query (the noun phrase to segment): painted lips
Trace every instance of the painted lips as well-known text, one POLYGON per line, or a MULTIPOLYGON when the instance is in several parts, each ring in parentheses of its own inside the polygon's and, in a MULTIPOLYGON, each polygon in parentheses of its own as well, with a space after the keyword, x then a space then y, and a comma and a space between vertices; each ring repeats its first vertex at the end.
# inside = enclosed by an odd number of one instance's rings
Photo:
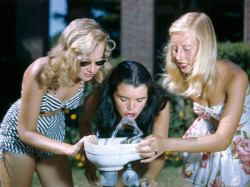
POLYGON ((85 76, 88 77, 93 77, 93 74, 86 74, 85 72, 85 76))
POLYGON ((133 113, 126 113, 125 116, 135 117, 134 116, 136 115, 133 113))
POLYGON ((180 64, 179 62, 179 65, 181 69, 185 69, 188 65, 189 64, 180 64))

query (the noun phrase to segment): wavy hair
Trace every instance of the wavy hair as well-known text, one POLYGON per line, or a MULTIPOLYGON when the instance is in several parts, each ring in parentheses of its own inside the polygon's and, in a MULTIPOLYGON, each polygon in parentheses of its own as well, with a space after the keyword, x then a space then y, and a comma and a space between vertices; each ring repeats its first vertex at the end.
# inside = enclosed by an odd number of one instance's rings
POLYGON ((176 64, 171 53, 171 49, 170 40, 164 48, 165 69, 167 73, 165 78, 163 82, 164 87, 168 87, 169 91, 176 92, 187 97, 193 95, 197 97, 206 98, 210 92, 214 87, 216 79, 216 71, 217 49, 217 44, 215 32, 212 23, 210 19, 207 15, 203 13, 192 12, 183 15, 170 26, 169 33, 170 36, 176 33, 183 33, 187 32, 194 36, 198 42, 198 50, 193 63, 193 69, 191 73, 187 75, 181 72, 180 68, 176 64))
POLYGON ((63 86, 72 86, 74 82, 78 80, 78 73, 80 70, 79 62, 83 59, 85 59, 94 52, 95 49, 99 43, 105 43, 105 50, 103 58, 107 59, 107 61, 99 70, 94 76, 95 82, 101 83, 107 75, 112 68, 109 57, 112 51, 115 47, 115 43, 113 40, 109 39, 109 35, 105 32, 95 20, 86 18, 78 19, 71 22, 65 29, 62 33, 57 43, 48 53, 49 60, 47 64, 43 67, 40 78, 42 87, 44 88, 63 86))
POLYGON ((141 64, 137 62, 131 61, 123 61, 114 69, 106 83, 99 100, 99 106, 97 114, 98 118, 97 129, 100 137, 110 137, 116 126, 119 122, 120 116, 115 107, 113 96, 116 91, 118 86, 123 83, 137 87, 142 85, 146 85, 148 89, 148 98, 146 103, 142 111, 136 120, 138 127, 144 132, 144 137, 152 132, 152 128, 155 117, 159 115, 159 111, 161 111, 165 106, 168 99, 169 99, 167 93, 160 86, 155 83, 147 69, 141 64))

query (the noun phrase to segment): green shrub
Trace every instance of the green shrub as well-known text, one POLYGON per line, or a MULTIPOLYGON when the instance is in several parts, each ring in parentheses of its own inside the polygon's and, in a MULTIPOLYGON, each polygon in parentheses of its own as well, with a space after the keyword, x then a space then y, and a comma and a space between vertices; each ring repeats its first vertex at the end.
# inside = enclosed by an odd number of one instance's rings
POLYGON ((237 64, 244 70, 245 70, 248 75, 249 78, 250 76, 250 44, 248 43, 237 42, 239 43, 224 42, 226 43, 219 43, 218 46, 218 57, 221 59, 227 59, 237 64))

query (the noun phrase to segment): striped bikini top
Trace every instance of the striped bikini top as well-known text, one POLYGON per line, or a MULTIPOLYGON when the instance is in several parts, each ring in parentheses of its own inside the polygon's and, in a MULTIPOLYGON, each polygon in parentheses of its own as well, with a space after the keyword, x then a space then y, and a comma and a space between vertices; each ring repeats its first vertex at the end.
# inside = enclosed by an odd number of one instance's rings
POLYGON ((77 108, 80 104, 80 98, 82 97, 84 89, 84 85, 83 81, 81 81, 78 92, 75 96, 66 102, 64 103, 57 99, 56 96, 56 90, 55 88, 55 92, 53 96, 49 94, 49 91, 52 89, 49 89, 45 95, 43 95, 40 107, 40 112, 44 113, 48 113, 61 109, 61 108, 66 109, 66 108, 71 110, 77 108))

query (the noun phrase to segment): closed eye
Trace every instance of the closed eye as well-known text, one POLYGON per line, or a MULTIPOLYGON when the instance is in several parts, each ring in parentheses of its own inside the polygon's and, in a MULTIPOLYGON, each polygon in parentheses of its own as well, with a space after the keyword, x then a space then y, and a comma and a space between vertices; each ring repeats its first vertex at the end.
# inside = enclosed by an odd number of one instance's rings
POLYGON ((145 98, 141 98, 137 99, 138 104, 139 103, 143 102, 146 98, 145 96, 145 98))
POLYGON ((124 97, 120 97, 120 99, 123 103, 124 102, 128 99, 124 97))

